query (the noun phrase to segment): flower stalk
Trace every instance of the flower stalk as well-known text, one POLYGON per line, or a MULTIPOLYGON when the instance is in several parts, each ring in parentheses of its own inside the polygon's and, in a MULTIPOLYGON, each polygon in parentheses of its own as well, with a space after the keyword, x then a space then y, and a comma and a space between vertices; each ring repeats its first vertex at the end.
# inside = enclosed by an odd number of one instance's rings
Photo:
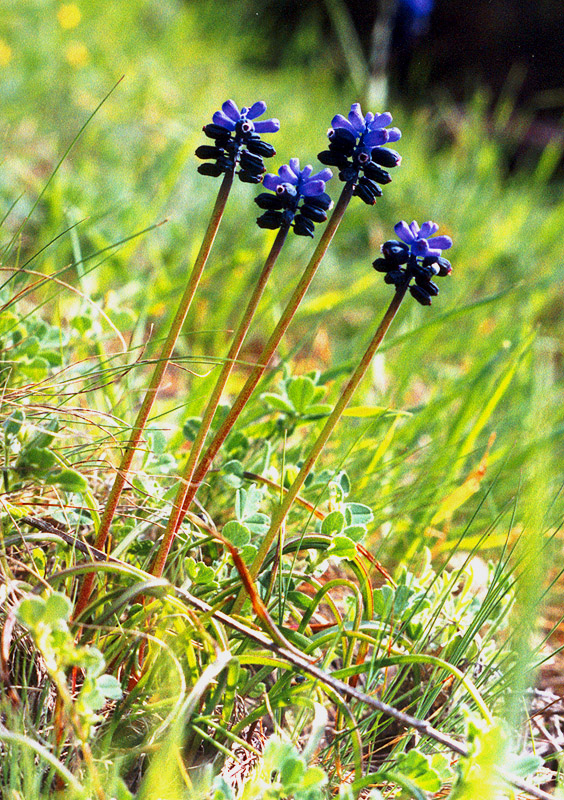
MULTIPOLYGON (((308 453, 298 474, 273 515, 270 528, 263 539, 254 560, 249 568, 250 577, 255 580, 273 542, 284 522, 292 505, 334 429, 367 371, 407 292, 409 280, 406 280, 402 286, 396 287, 396 291, 374 335, 354 372, 351 376, 334 408, 325 423, 317 439, 308 453)), ((246 598, 246 592, 243 586, 236 599, 231 614, 239 613, 246 598)))
MULTIPOLYGON (((195 469, 227 382, 234 366, 256 310, 274 266, 286 239, 289 229, 289 225, 284 225, 278 232, 236 332, 220 373, 211 394, 197 434, 192 446, 182 475, 172 511, 163 536, 163 541, 171 541, 178 526, 185 499, 191 485, 195 469)), ((153 573, 160 576, 162 569, 155 564, 155 569, 161 570, 153 573)))
POLYGON ((348 181, 344 187, 311 258, 302 275, 283 313, 239 395, 202 456, 193 474, 189 483, 185 485, 185 496, 180 511, 175 511, 176 522, 174 529, 167 527, 167 533, 163 538, 150 574, 161 577, 175 535, 217 453, 246 405, 259 381, 264 374, 278 346, 310 285, 317 270, 332 240, 352 197, 354 184, 348 181))
MULTIPOLYGON (((99 551, 103 549, 133 460, 174 348, 199 284, 221 221, 233 182, 234 170, 225 172, 201 246, 173 321, 154 367, 153 373, 116 473, 97 531, 95 546, 99 551)), ((74 615, 77 619, 84 610, 91 594, 95 573, 86 573, 76 605, 74 615)))
MULTIPOLYGON (((451 264, 442 255, 442 251, 453 246, 450 236, 435 236, 439 226, 429 220, 420 227, 414 220, 409 226, 403 220, 395 225, 395 232, 401 241, 389 240, 382 245, 382 257, 375 260, 372 264, 377 271, 385 273, 385 282, 395 287, 395 293, 371 341, 304 461, 298 474, 273 515, 270 527, 260 545, 254 560, 249 568, 250 579, 255 580, 271 547, 303 485, 360 383, 363 379, 408 290, 414 299, 422 305, 431 305, 431 298, 438 295, 439 289, 432 279, 436 277, 449 275, 452 271, 451 264)), ((245 600, 246 590, 242 587, 232 609, 232 614, 239 613, 245 600)))

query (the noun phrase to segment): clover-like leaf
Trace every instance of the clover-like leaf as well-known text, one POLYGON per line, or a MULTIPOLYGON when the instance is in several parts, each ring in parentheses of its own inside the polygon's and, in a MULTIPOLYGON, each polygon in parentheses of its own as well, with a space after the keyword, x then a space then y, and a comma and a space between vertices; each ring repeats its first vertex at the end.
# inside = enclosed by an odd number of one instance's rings
POLYGON ((391 587, 387 585, 385 585, 373 591, 374 613, 376 617, 385 620, 389 619, 392 611, 394 600, 394 593, 391 587))
POLYGON ((226 523, 226 524, 223 528, 222 535, 237 548, 241 548, 250 543, 251 539, 251 534, 249 528, 238 522, 233 520, 226 523))
POLYGON ((239 554, 246 565, 250 565, 254 560, 259 549, 253 544, 248 544, 240 549, 239 554))
POLYGON ((300 787, 300 792, 304 792, 319 791, 327 784, 328 780, 326 773, 319 767, 315 766, 311 766, 306 771, 301 780, 300 787))
POLYGON ((364 504, 353 502, 346 503, 345 514, 347 525, 367 525, 374 520, 374 516, 372 510, 364 504))
POLYGON ((299 376, 288 379, 286 387, 287 394, 297 413, 302 414, 306 412, 315 395, 315 385, 312 379, 306 376, 299 376))
POLYGON ((30 446, 24 448, 21 452, 17 462, 16 469, 21 474, 27 474, 31 471, 36 472, 45 472, 53 467, 57 460, 53 452, 47 448, 30 446))
POLYGON ((196 438, 198 434, 199 430, 201 426, 201 418, 197 417, 189 417, 184 423, 182 430, 183 435, 186 440, 193 442, 196 438))
POLYGON ((48 596, 45 602, 43 617, 45 622, 53 627, 58 626, 62 623, 68 622, 72 611, 72 604, 69 598, 65 595, 59 592, 54 592, 48 596))
POLYGON ((292 403, 280 395, 272 393, 264 393, 259 397, 271 406, 275 410, 291 415, 294 415, 296 410, 292 404, 292 403))
POLYGON ((345 526, 345 516, 339 511, 336 510, 329 513, 322 522, 321 529, 321 534, 331 537, 341 533, 345 526))
POLYGON ((406 776, 422 790, 432 792, 438 792, 441 787, 441 781, 439 776, 433 768, 431 764, 430 757, 414 748, 407 753, 400 754, 394 766, 394 771, 406 776))
POLYGON ((240 488, 243 483, 244 468, 240 461, 236 460, 231 460, 224 464, 222 468, 223 479, 227 484, 233 488, 240 488))
POLYGON ((299 786, 306 770, 306 768, 301 758, 297 755, 292 755, 285 758, 280 768, 280 780, 286 792, 292 792, 295 788, 299 786))
POLYGON ((96 686, 99 692, 104 695, 105 698, 113 700, 120 700, 123 694, 120 683, 115 676, 106 673, 96 678, 96 686))
POLYGON ((2 425, 6 438, 9 439, 16 437, 19 433, 25 420, 25 413, 20 409, 15 409, 5 420, 2 425))
POLYGON ((351 525, 344 528, 343 534, 355 542, 362 542, 367 534, 367 530, 365 526, 361 525, 351 525))
POLYGON ((270 526, 270 518, 268 515, 261 513, 256 513, 250 517, 246 518, 244 523, 249 529, 253 533, 260 536, 266 533, 270 526))
POLYGON ((235 507, 236 516, 239 521, 243 522, 252 517, 258 512, 264 496, 264 491, 253 483, 247 489, 239 488, 236 494, 235 507))
POLYGON ((45 602, 42 597, 31 596, 22 600, 16 610, 16 617, 21 624, 29 630, 33 630, 43 619, 45 607, 45 602))
POLYGON ((511 753, 506 757, 506 762, 505 766, 508 772, 517 777, 521 778, 525 778, 538 770, 544 764, 544 759, 536 754, 524 752, 518 755, 511 753))
POLYGON ((328 555, 349 560, 353 560, 356 556, 356 550, 355 543, 345 536, 341 535, 336 535, 333 539, 332 543, 327 552, 328 555))

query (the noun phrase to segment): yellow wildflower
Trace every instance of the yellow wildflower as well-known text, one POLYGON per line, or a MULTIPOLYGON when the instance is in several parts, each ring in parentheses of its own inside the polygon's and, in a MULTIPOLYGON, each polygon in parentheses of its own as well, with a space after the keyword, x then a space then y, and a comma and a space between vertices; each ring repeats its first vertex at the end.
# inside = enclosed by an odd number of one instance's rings
POLYGON ((65 58, 70 65, 75 68, 80 68, 86 65, 90 59, 90 55, 87 47, 81 41, 71 41, 67 46, 65 50, 65 58))
POLYGON ((4 40, 0 38, 0 67, 4 67, 8 65, 12 58, 12 49, 4 40))
POLYGON ((57 18, 62 28, 68 30, 75 28, 80 23, 82 15, 80 10, 76 4, 72 3, 67 3, 61 5, 57 13, 57 18))

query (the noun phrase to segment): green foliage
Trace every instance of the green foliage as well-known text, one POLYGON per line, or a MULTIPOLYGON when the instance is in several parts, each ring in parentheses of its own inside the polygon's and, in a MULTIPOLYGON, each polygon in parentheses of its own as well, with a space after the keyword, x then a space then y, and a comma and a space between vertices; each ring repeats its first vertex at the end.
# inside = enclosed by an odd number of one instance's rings
POLYGON ((72 717, 79 739, 84 743, 90 738, 93 726, 103 718, 95 712, 100 711, 108 699, 119 700, 122 695, 121 686, 115 677, 109 674, 104 674, 105 662, 103 655, 98 649, 90 646, 77 647, 68 625, 72 609, 70 601, 66 595, 54 591, 45 598, 37 597, 29 597, 21 601, 16 610, 17 619, 30 633, 39 652, 44 660, 46 668, 66 704, 72 704, 72 717), (71 700, 66 683, 66 672, 69 667, 77 667, 83 671, 83 680, 81 688, 76 697, 71 700))
POLYGON ((321 376, 319 372, 313 372, 307 375, 287 377, 281 384, 281 393, 264 392, 260 397, 274 410, 280 412, 282 416, 279 421, 279 427, 289 433, 295 428, 296 424, 301 424, 320 419, 328 415, 332 409, 332 404, 319 402, 326 395, 326 387, 319 383, 321 376))
MULTIPOLYGON (((176 491, 178 468, 197 432, 217 369, 270 239, 256 228, 250 187, 237 188, 142 442, 111 532, 111 560, 103 561, 80 631, 69 617, 111 479, 212 204, 215 190, 195 169, 193 158, 202 125, 228 95, 245 104, 263 96, 282 122, 276 167, 295 154, 313 163, 331 117, 358 98, 347 83, 336 90, 330 67, 259 74, 239 63, 240 41, 218 36, 214 3, 82 1, 77 26, 65 29, 56 15, 65 4, 33 2, 2 14, 0 40, 12 50, 0 82, 0 98, 7 127, 0 184, 3 285, 0 291, 0 438, 3 488, 0 542, 0 615, 8 661, 0 674, 6 690, 0 707, 1 787, 11 799, 46 800, 55 774, 66 783, 68 797, 95 796, 83 758, 91 746, 107 798, 156 800, 159 777, 170 772, 174 798, 354 798, 370 789, 374 800, 397 790, 417 798, 453 783, 453 772, 428 738, 413 739, 387 717, 293 670, 271 649, 254 644, 219 616, 190 604, 185 593, 226 615, 242 581, 216 530, 251 564, 285 493, 373 330, 388 291, 373 275, 374 249, 400 217, 441 219, 455 240, 452 279, 430 311, 405 305, 372 368, 305 485, 255 584, 283 638, 329 672, 469 743, 470 755, 457 761, 453 799, 500 794, 499 768, 525 778, 541 766, 538 757, 519 750, 519 714, 508 731, 482 719, 484 709, 502 718, 513 691, 520 694, 541 657, 518 639, 524 617, 531 633, 540 604, 559 591, 560 471, 563 419, 561 288, 564 240, 561 186, 552 176, 550 147, 534 172, 505 171, 504 145, 491 136, 480 95, 460 113, 449 108, 393 111, 403 131, 403 165, 373 214, 352 205, 285 341, 198 493, 199 505, 181 526, 163 582, 148 575, 176 491), (234 756, 256 764, 239 792, 221 772, 234 756), (72 137, 125 68, 127 75, 56 169, 72 137), (54 727, 54 686, 66 716, 63 746, 54 727), (330 709, 331 725, 318 721, 319 707, 330 709)), ((310 243, 292 241, 274 273, 260 306, 254 338, 239 358, 212 426, 216 431, 292 288, 310 243)), ((224 34, 237 4, 222 4, 224 34)), ((246 606, 244 624, 260 624, 246 606)))
MULTIPOLYGON (((246 781, 243 791, 237 796, 242 800, 260 800, 264 798, 270 800, 285 800, 290 797, 299 800, 322 800, 325 796, 324 789, 328 782, 327 774, 318 766, 310 766, 302 753, 290 742, 278 736, 272 736, 267 742, 259 765, 255 770, 251 779, 246 781)), ((223 778, 219 777, 215 781, 213 787, 213 800, 234 800, 233 791, 223 778)))
POLYGON ((394 771, 405 777, 423 791, 438 792, 444 784, 452 779, 452 774, 447 757, 439 752, 431 756, 425 754, 414 748, 407 753, 400 754, 394 766, 394 771))

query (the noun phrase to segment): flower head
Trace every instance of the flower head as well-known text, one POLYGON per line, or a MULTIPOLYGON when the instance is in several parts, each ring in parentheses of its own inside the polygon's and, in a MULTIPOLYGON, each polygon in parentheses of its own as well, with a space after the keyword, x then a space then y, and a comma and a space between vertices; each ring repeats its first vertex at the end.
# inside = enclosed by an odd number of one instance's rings
POLYGON ((216 141, 214 145, 204 145, 197 148, 196 154, 199 158, 215 162, 202 164, 198 169, 201 174, 217 176, 234 169, 237 165, 241 168, 237 173, 240 180, 249 183, 260 183, 265 170, 263 158, 275 155, 274 147, 260 138, 260 133, 271 133, 279 130, 280 124, 277 119, 254 121, 266 111, 266 104, 262 101, 256 102, 249 108, 243 106, 240 110, 232 99, 223 103, 221 110, 214 113, 211 124, 204 126, 203 130, 206 136, 216 141))
POLYGON ((384 280, 398 289, 408 287, 411 294, 422 305, 431 305, 431 298, 439 293, 439 288, 432 279, 437 276, 445 276, 450 274, 452 270, 450 262, 442 256, 442 251, 452 246, 452 240, 448 235, 434 236, 440 226, 430 221, 423 223, 421 227, 415 221, 410 224, 402 221, 393 226, 400 241, 394 240, 386 241, 382 246, 382 257, 375 260, 372 264, 377 271, 386 273, 384 280))
POLYGON ((377 197, 381 197, 382 191, 379 185, 391 182, 391 176, 387 170, 401 164, 401 157, 396 151, 383 146, 398 141, 401 137, 401 131, 395 127, 388 127, 392 121, 391 113, 374 114, 370 111, 363 115, 359 103, 353 103, 347 118, 340 114, 333 116, 328 135, 330 141, 329 150, 321 152, 318 157, 322 163, 338 167, 340 180, 354 183, 353 193, 369 204, 374 204, 377 197))
POLYGON ((262 116, 265 112, 267 107, 265 101, 257 101, 250 108, 242 107, 240 111, 233 100, 229 100, 222 104, 222 110, 215 112, 212 118, 214 124, 224 127, 229 131, 235 131, 239 126, 243 133, 272 133, 277 132, 280 128, 280 124, 278 119, 270 119, 259 122, 253 122, 256 118, 262 116))
POLYGON ((409 225, 404 221, 400 221, 393 227, 396 234, 405 244, 409 245, 412 253, 417 256, 441 256, 442 250, 449 249, 452 245, 452 241, 450 237, 446 236, 434 236, 439 227, 436 223, 429 221, 422 223, 421 229, 415 220, 409 225))
POLYGON ((266 211, 257 221, 259 227, 277 229, 283 224, 292 225, 296 234, 301 235, 314 236, 314 222, 324 222, 327 218, 326 211, 331 207, 332 201, 325 192, 325 183, 332 178, 332 171, 326 168, 315 174, 310 164, 301 169, 299 159, 293 157, 288 164, 279 168, 278 175, 268 174, 264 176, 263 186, 275 194, 262 193, 254 199, 258 206, 266 211))
POLYGON ((334 116, 331 123, 333 131, 340 129, 346 130, 354 135, 357 142, 365 148, 373 147, 397 141, 401 138, 401 131, 395 127, 387 129, 392 121, 392 115, 388 112, 375 115, 369 111, 364 117, 359 103, 353 103, 347 118, 339 114, 334 116))
POLYGON ((299 159, 295 158, 289 160, 289 165, 284 165, 279 168, 278 175, 267 174, 263 180, 263 184, 266 188, 279 194, 286 192, 293 194, 298 194, 304 197, 314 197, 325 192, 325 183, 332 178, 333 174, 331 170, 326 168, 314 175, 312 165, 307 165, 300 171, 299 159))

